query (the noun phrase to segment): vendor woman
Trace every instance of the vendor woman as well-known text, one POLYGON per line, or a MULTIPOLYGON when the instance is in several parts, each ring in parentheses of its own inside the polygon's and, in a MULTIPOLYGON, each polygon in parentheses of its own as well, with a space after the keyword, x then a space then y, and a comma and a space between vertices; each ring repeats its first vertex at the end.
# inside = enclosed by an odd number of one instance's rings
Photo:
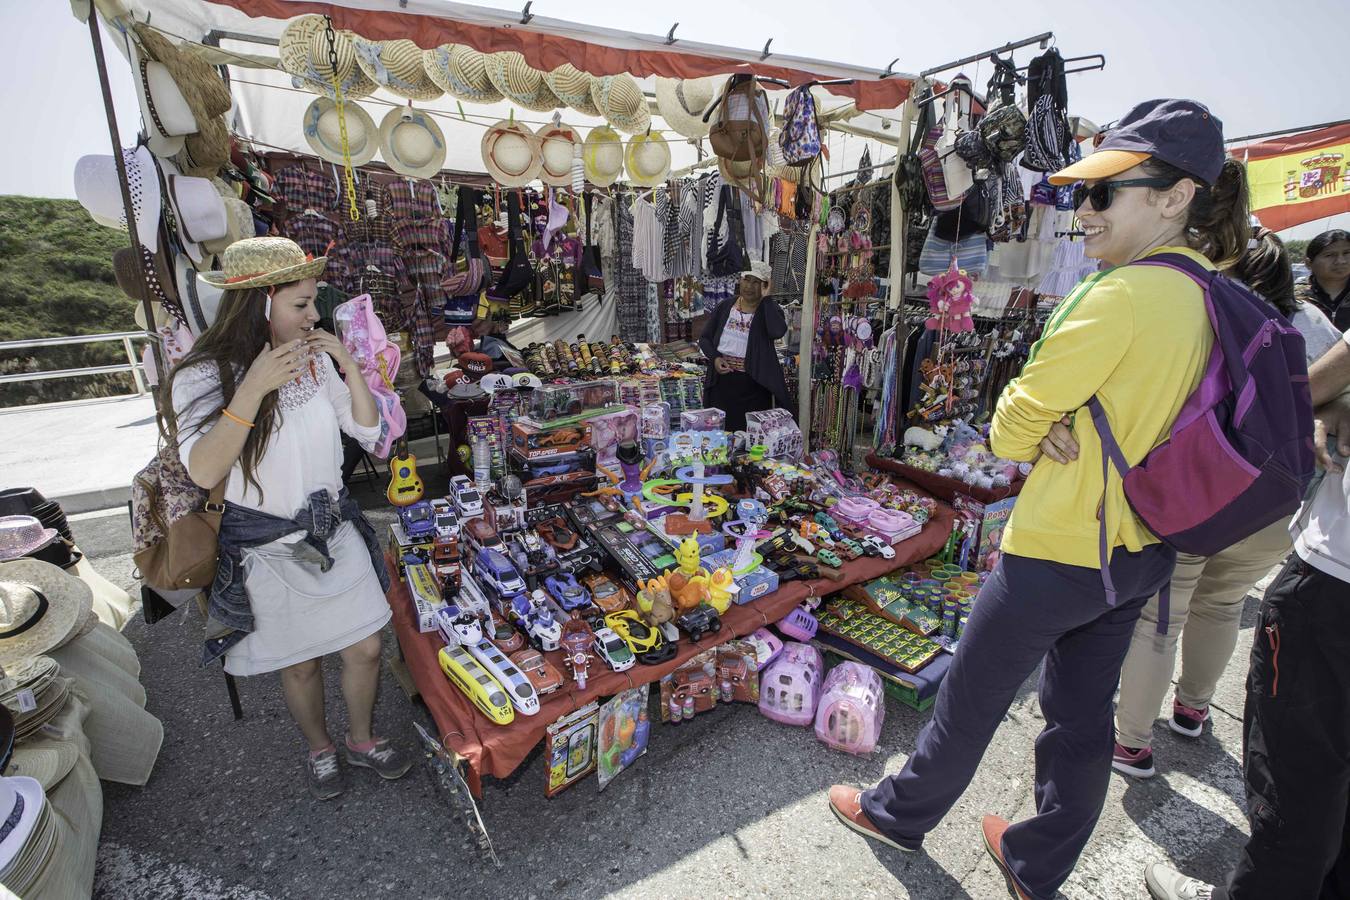
POLYGON ((783 370, 774 343, 788 331, 784 313, 776 302, 764 296, 770 282, 769 263, 754 260, 742 275, 736 297, 717 306, 707 321, 699 339, 700 348, 710 364, 705 385, 704 406, 718 408, 726 413, 725 428, 731 432, 746 428, 746 413, 778 407, 789 408, 789 400, 783 370))
POLYGON ((202 274, 202 279, 224 289, 217 319, 168 377, 172 408, 166 424, 193 481, 204 488, 225 484, 218 571, 209 595, 205 662, 224 657, 224 669, 233 676, 278 672, 286 705, 308 744, 305 770, 309 791, 318 799, 334 798, 344 789, 338 751, 326 727, 322 658, 336 652, 342 659, 341 685, 349 716, 340 754, 349 766, 369 767, 385 779, 398 779, 410 769, 411 758, 372 732, 372 715, 379 677, 382 629, 391 616, 384 595, 387 577, 373 528, 341 485, 341 431, 371 451, 382 433, 377 406, 351 354, 334 335, 317 328, 316 283, 327 260, 308 258, 298 245, 285 238, 265 237, 242 240, 225 249, 222 271, 202 274))

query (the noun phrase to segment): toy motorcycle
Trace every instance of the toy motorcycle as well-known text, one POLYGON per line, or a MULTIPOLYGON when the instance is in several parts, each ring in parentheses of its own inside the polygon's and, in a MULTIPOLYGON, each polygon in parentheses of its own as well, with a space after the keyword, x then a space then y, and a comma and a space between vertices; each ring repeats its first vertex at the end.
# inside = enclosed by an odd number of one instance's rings
POLYGON ((590 660, 588 650, 590 639, 585 633, 573 631, 565 634, 561 642, 565 660, 572 678, 576 683, 578 690, 585 690, 587 681, 590 660))

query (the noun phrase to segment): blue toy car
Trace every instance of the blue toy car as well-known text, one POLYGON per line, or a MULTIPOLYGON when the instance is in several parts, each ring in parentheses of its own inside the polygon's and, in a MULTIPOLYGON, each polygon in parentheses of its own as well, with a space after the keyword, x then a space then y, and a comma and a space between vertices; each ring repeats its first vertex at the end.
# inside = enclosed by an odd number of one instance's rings
POLYGON ((399 516, 404 531, 408 538, 413 539, 435 536, 435 520, 430 502, 423 500, 399 509, 399 516))
POLYGON ((592 600, 590 592, 578 582, 574 575, 570 573, 562 573, 549 576, 545 579, 545 588, 564 610, 570 612, 590 605, 592 600))
POLYGON ((475 574, 502 597, 507 597, 525 592, 527 588, 523 579, 505 554, 495 549, 484 548, 480 550, 476 559, 475 574))

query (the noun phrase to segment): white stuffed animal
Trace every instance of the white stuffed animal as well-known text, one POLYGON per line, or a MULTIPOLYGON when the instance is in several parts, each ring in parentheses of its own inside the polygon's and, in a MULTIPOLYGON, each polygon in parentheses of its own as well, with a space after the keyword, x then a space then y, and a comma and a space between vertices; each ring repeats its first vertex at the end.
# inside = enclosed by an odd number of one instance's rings
POLYGON ((915 426, 909 428, 905 431, 903 441, 906 446, 917 446, 925 450, 935 450, 943 443, 944 437, 929 430, 915 426))

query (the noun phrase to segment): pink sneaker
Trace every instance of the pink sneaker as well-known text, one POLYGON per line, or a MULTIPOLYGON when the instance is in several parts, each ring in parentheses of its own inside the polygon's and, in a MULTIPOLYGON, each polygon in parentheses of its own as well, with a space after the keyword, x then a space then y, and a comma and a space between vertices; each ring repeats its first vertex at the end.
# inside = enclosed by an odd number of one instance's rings
POLYGON ((1139 778, 1151 778, 1156 772, 1154 767, 1151 749, 1147 747, 1138 749, 1127 748, 1116 742, 1114 749, 1112 764, 1112 769, 1129 776, 1139 778))
POLYGON ((1199 736, 1202 732, 1204 723, 1209 717, 1209 708, 1197 709, 1186 706, 1178 700, 1174 700, 1173 716, 1169 723, 1170 728, 1175 732, 1181 735, 1194 738, 1199 736))

